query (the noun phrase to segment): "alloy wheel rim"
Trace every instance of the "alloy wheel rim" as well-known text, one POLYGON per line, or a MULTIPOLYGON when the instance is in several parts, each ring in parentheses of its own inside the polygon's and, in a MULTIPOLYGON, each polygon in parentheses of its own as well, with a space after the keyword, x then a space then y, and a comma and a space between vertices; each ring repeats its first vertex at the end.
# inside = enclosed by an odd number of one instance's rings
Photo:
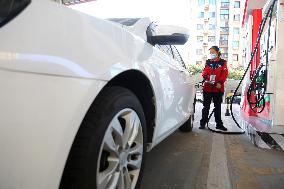
POLYGON ((143 154, 143 134, 141 122, 137 114, 134 110, 128 108, 122 110, 115 115, 109 124, 104 136, 102 144, 101 144, 97 168, 97 183, 98 189, 116 188, 121 189, 134 189, 138 180, 139 175, 141 167, 143 154))

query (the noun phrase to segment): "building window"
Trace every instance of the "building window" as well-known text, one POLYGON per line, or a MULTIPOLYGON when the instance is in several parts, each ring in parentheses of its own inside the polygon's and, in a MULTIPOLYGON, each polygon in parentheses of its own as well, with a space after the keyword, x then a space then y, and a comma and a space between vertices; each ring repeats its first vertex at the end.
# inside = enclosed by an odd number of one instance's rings
POLYGON ((225 14, 229 14, 229 9, 222 9, 224 10, 220 10, 220 14, 222 15, 225 14))
POLYGON ((221 53, 228 53, 228 48, 220 48, 221 53))
POLYGON ((226 9, 228 9, 230 7, 230 3, 228 2, 222 2, 221 4, 221 8, 226 9))
POLYGON ((220 40, 219 44, 220 43, 219 45, 222 46, 226 46, 227 48, 228 44, 228 40, 220 40))
POLYGON ((240 14, 235 14, 234 17, 234 21, 240 21, 240 14))
POLYGON ((227 59, 228 57, 228 53, 224 53, 220 56, 223 56, 221 57, 227 59))
POLYGON ((215 30, 216 28, 215 24, 209 24, 209 30, 215 30))
POLYGON ((234 50, 240 49, 239 48, 239 41, 233 41, 232 46, 234 50))
POLYGON ((198 0, 198 4, 199 6, 203 6, 205 4, 205 0, 198 0))
POLYGON ((216 0, 209 0, 209 4, 212 5, 216 5, 216 0))
POLYGON ((228 40, 228 35, 220 35, 220 40, 228 40))
POLYGON ((227 33, 225 34, 229 33, 229 27, 220 27, 220 32, 223 33, 227 33))
POLYGON ((238 61, 238 54, 233 54, 233 61, 238 61))
POLYGON ((214 44, 215 40, 215 36, 208 36, 208 42, 213 42, 214 44))
POLYGON ((209 18, 215 18, 216 16, 215 12, 209 12, 209 18))
POLYGON ((197 36, 197 42, 203 42, 203 36, 197 36))
POLYGON ((238 28, 234 27, 233 29, 233 33, 237 35, 240 34, 240 28, 238 28))
POLYGON ((222 14, 224 15, 220 15, 220 19, 223 20, 229 20, 229 14, 222 14))
POLYGON ((197 24, 197 30, 202 30, 203 29, 203 25, 201 24, 197 24))
POLYGON ((198 14, 198 18, 204 18, 204 12, 199 12, 198 14))
POLYGON ((240 8, 240 1, 235 1, 234 4, 234 8, 240 8))
POLYGON ((196 49, 196 54, 198 55, 202 55, 203 54, 203 50, 201 49, 196 49))
POLYGON ((220 13, 220 19, 223 20, 228 20, 229 18, 229 10, 227 9, 223 9, 225 10, 221 10, 220 13))

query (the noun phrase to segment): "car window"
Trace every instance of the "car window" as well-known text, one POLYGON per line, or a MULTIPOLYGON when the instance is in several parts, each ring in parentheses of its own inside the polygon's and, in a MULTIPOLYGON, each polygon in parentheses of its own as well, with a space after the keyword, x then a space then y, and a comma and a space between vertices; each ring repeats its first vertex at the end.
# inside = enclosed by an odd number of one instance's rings
POLYGON ((161 51, 165 53, 172 58, 174 58, 171 47, 170 45, 155 45, 155 47, 159 49, 161 51))
POLYGON ((171 47, 174 59, 180 63, 180 65, 184 67, 185 68, 186 68, 185 64, 179 52, 176 47, 172 45, 171 47))
POLYGON ((0 27, 1 27, 13 18, 23 10, 30 2, 30 0, 0 0, 0 27))
POLYGON ((186 68, 185 64, 179 52, 175 46, 171 45, 155 45, 156 49, 157 48, 168 55, 169 56, 176 60, 179 64, 185 68, 186 68))

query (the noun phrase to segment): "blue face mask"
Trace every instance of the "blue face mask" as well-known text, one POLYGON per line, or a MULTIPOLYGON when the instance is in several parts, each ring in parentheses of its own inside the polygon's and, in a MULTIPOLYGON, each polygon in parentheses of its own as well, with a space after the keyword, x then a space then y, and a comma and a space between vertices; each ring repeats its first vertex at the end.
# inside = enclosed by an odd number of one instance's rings
POLYGON ((213 59, 217 58, 217 55, 214 53, 215 54, 210 54, 212 60, 213 59))

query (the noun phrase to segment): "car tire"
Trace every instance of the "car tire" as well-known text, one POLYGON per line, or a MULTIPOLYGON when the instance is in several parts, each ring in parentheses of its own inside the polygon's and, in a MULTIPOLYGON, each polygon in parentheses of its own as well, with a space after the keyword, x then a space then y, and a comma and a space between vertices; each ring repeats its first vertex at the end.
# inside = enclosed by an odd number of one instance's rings
POLYGON ((146 134, 146 122, 142 107, 137 97, 129 90, 117 86, 112 87, 107 87, 97 98, 91 106, 84 119, 74 141, 65 167, 60 186, 61 189, 90 189, 119 188, 131 189, 138 188, 141 182, 143 171, 145 158, 147 137, 146 134))

